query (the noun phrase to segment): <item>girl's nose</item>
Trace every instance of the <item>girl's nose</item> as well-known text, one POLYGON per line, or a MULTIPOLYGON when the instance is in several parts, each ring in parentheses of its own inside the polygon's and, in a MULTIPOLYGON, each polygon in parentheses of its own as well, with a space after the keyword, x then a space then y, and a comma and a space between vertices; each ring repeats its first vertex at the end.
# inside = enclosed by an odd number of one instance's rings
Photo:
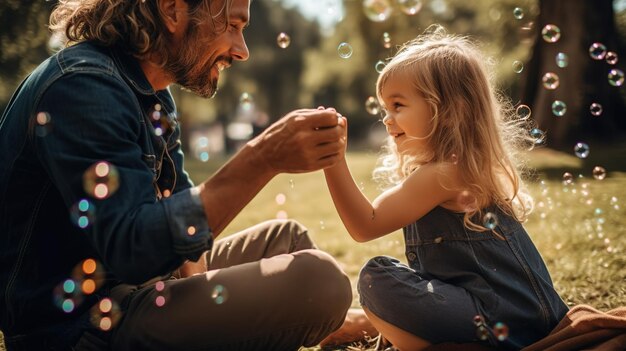
POLYGON ((391 114, 386 114, 383 118, 382 122, 383 122, 384 125, 389 125, 393 124, 393 118, 389 115, 391 114))

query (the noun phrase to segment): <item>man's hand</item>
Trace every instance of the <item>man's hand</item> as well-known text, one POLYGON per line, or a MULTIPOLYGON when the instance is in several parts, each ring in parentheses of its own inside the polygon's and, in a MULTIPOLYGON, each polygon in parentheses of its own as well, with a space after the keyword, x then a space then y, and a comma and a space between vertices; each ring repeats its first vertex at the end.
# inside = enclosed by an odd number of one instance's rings
POLYGON ((332 166, 344 157, 346 141, 346 122, 334 109, 299 109, 291 112, 270 126, 260 135, 248 143, 254 150, 259 159, 276 173, 300 173, 318 170, 332 166))

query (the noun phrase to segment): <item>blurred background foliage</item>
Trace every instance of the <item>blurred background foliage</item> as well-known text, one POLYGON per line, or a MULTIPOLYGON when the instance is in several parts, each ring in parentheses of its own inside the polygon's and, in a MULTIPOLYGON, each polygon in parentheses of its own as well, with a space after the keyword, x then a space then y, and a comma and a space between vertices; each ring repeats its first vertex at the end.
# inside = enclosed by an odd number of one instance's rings
MULTIPOLYGON (((603 42, 609 51, 623 53, 626 40, 626 1, 508 0, 318 0, 314 7, 309 0, 254 0, 251 4, 251 24, 245 33, 252 58, 245 62, 238 62, 223 74, 217 96, 211 100, 200 99, 173 86, 172 91, 177 101, 187 150, 197 148, 198 138, 209 135, 219 141, 203 139, 200 148, 223 154, 233 151, 237 145, 289 111, 300 107, 333 106, 350 119, 351 147, 374 146, 383 139, 377 132, 381 132, 380 115, 369 114, 365 107, 366 98, 375 95, 376 63, 393 55, 399 45, 421 33, 431 24, 441 24, 451 33, 469 35, 480 41, 494 66, 498 85, 517 104, 529 104, 540 129, 547 132, 547 146, 571 150, 572 143, 583 139, 606 143, 620 138, 626 129, 626 111, 624 107, 624 89, 607 84, 608 69, 624 67, 622 61, 614 65, 589 58, 588 49, 593 42, 603 42), (369 19, 363 9, 366 2, 391 11, 386 20, 378 22, 369 19), (559 25, 562 38, 553 44, 542 39, 541 29, 547 24, 559 25), (546 72, 555 72, 560 78, 561 86, 553 91, 543 88, 541 78, 546 72), (558 119, 551 113, 551 104, 557 98, 567 103, 567 115, 558 119), (569 67, 558 68, 553 57, 558 51, 569 54, 569 67), (601 100, 603 108, 602 118, 591 118, 589 103, 601 100), (342 42, 351 44, 352 54, 348 59, 338 56, 337 47, 342 42), (286 33, 290 39, 286 49, 277 45, 277 35, 286 33), (402 11, 402 4, 418 9, 413 16, 402 11), (516 60, 524 65, 519 74, 512 66, 516 60), (244 128, 229 128, 229 123, 244 122, 244 128), (390 40, 388 49, 382 41, 386 32, 390 40)), ((0 108, 4 109, 13 91, 28 72, 52 52, 47 24, 49 14, 56 2, 40 0, 3 0, 0 6, 0 108)))

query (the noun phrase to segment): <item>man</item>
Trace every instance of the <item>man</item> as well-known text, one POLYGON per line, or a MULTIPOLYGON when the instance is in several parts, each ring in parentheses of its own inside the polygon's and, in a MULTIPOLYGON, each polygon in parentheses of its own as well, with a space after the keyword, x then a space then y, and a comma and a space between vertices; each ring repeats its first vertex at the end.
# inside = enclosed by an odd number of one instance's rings
POLYGON ((249 0, 96 0, 92 1, 61 1, 51 16, 52 29, 66 34, 72 45, 42 63, 16 91, 0 121, 0 323, 9 350, 111 349, 116 350, 293 350, 302 345, 314 345, 341 325, 352 298, 349 280, 329 255, 315 249, 304 228, 294 221, 269 221, 215 243, 214 239, 242 208, 276 175, 283 172, 309 172, 333 165, 345 153, 345 124, 332 109, 304 109, 291 112, 248 143, 208 180, 194 187, 184 171, 175 107, 167 86, 174 82, 204 97, 214 96, 220 72, 234 61, 245 61, 249 55, 242 32, 249 19, 249 0))

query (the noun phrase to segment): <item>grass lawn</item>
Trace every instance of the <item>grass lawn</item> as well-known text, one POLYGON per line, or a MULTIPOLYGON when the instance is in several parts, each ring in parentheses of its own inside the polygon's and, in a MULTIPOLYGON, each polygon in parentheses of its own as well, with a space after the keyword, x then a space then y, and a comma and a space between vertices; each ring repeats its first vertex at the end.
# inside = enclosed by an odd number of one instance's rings
MULTIPOLYGON (((546 261, 557 289, 569 305, 584 303, 603 310, 626 305, 626 158, 626 144, 620 147, 596 151, 597 156, 582 160, 570 155, 546 149, 535 150, 529 154, 529 166, 536 170, 534 180, 528 183, 535 200, 535 209, 525 226, 546 261), (592 177, 592 170, 597 165, 607 169, 606 179, 599 180, 592 177), (562 179, 564 171, 575 176, 572 184, 565 186, 562 179)), ((354 286, 360 267, 372 256, 383 254, 395 256, 405 261, 403 240, 401 230, 368 243, 356 243, 347 234, 336 212, 325 184, 322 171, 308 174, 279 175, 267 185, 225 230, 223 235, 227 235, 264 220, 275 218, 282 211, 290 218, 295 219, 307 226, 317 245, 337 258, 351 278, 354 286), (275 199, 281 194, 287 199, 280 205, 275 199)), ((369 199, 373 199, 380 192, 371 180, 371 173, 376 161, 376 152, 350 152, 347 158, 354 177, 369 199)), ((200 183, 222 163, 219 159, 204 163, 189 161, 187 167, 193 180, 200 183)), ((353 306, 358 306, 356 291, 353 306)))
MULTIPOLYGON (((626 305, 626 145, 592 149, 588 159, 582 160, 571 155, 544 149, 535 150, 529 154, 529 165, 537 170, 533 181, 528 184, 535 199, 535 210, 525 226, 545 259, 557 289, 568 305, 585 304, 604 310, 626 305), (598 180, 592 176, 593 166, 601 166, 607 169, 606 179, 598 180), (571 172, 575 178, 571 185, 563 185, 562 177, 564 172, 571 172)), ((226 229, 223 235, 231 234, 264 220, 275 218, 280 214, 297 220, 307 226, 319 247, 337 258, 351 278, 354 289, 359 269, 370 257, 383 254, 395 256, 404 261, 404 242, 400 231, 368 243, 360 244, 353 241, 343 227, 332 203, 321 171, 309 174, 281 175, 272 180, 234 220, 226 229), (284 196, 284 204, 276 202, 279 195, 284 196)), ((379 192, 370 177, 376 159, 376 152, 350 152, 348 162, 354 177, 367 196, 372 200, 379 192)), ((186 167, 195 183, 204 180, 221 165, 224 160, 212 159, 205 163, 188 159, 186 167)), ((353 306, 358 306, 357 294, 355 290, 353 306)), ((0 351, 4 351, 2 337, 0 332, 0 351)))

